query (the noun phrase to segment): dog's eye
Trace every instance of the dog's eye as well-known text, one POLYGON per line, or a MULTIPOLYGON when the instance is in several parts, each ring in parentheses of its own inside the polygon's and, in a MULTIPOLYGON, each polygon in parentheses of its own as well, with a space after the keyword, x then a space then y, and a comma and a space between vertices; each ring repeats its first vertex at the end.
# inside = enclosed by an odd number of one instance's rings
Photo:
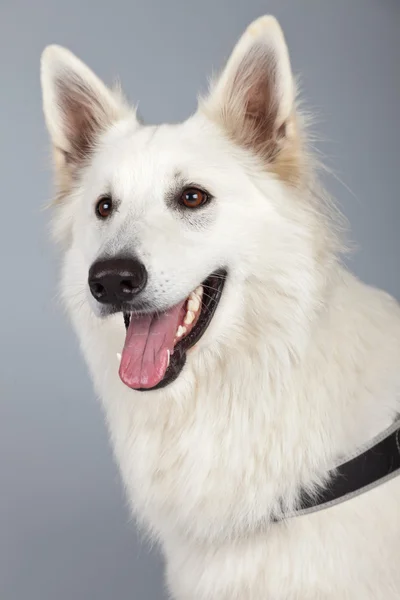
POLYGON ((185 189, 181 195, 180 200, 181 204, 188 208, 195 208, 199 207, 207 202, 209 198, 208 194, 204 191, 200 189, 192 187, 194 188, 189 188, 185 189))
POLYGON ((102 196, 98 201, 96 205, 96 213, 99 218, 104 219, 105 219, 111 215, 112 209, 113 208, 112 204, 112 200, 110 196, 102 196))

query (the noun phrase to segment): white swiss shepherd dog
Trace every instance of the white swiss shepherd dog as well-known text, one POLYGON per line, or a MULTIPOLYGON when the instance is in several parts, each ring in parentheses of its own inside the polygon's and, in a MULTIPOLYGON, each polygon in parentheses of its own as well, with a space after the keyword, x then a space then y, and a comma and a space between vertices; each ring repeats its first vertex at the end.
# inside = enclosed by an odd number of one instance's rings
POLYGON ((41 71, 45 117, 54 151, 57 194, 54 203, 54 231, 63 248, 62 293, 97 391, 102 400, 113 448, 134 515, 145 532, 160 543, 166 562, 166 586, 174 600, 398 600, 400 596, 400 478, 395 478, 347 501, 311 514, 281 519, 295 508, 301 489, 312 491, 325 482, 330 469, 388 427, 400 411, 400 309, 394 298, 359 281, 343 267, 340 229, 317 181, 315 163, 308 150, 303 117, 298 108, 288 52, 281 29, 274 18, 266 15, 249 25, 207 96, 200 100, 197 112, 183 123, 155 127, 142 124, 119 90, 106 87, 89 68, 67 50, 53 45, 44 50, 41 71))

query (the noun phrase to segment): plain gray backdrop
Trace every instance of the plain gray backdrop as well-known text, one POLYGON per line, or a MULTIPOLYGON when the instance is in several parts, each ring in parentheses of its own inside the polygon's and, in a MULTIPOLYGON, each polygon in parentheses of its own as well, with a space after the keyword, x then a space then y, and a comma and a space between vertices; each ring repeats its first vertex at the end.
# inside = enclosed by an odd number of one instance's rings
POLYGON ((0 411, 0 600, 160 600, 163 596, 162 560, 141 541, 130 519, 108 443, 103 420, 73 334, 56 301, 57 260, 46 230, 50 215, 40 210, 51 194, 47 136, 42 116, 38 66, 41 52, 49 42, 68 46, 110 84, 118 74, 131 101, 140 101, 140 112, 147 122, 184 120, 196 107, 196 93, 204 88, 213 68, 221 66, 241 32, 251 20, 267 12, 278 16, 285 31, 295 73, 300 73, 306 105, 318 115, 319 148, 337 175, 326 182, 350 222, 357 249, 350 261, 352 269, 365 280, 386 289, 399 298, 400 212, 399 184, 400 96, 399 67, 400 51, 400 4, 396 0, 139 0, 0 0, 0 168, 1 172, 0 281, 0 411))

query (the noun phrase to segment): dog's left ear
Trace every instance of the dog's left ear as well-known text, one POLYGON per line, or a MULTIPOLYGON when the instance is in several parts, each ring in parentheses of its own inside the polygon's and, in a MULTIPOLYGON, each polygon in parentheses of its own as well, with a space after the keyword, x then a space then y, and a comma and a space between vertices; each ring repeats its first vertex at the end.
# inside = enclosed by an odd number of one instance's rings
POLYGON ((231 139, 240 145, 253 151, 265 161, 271 163, 295 133, 294 114, 295 90, 288 51, 281 28, 273 16, 264 16, 253 22, 247 29, 235 47, 221 75, 211 90, 210 95, 200 104, 200 109, 221 126, 231 139))
POLYGON ((46 122, 57 156, 62 158, 68 167, 74 168, 80 165, 90 154, 94 147, 99 136, 111 125, 128 111, 121 97, 108 88, 89 68, 67 49, 54 45, 46 48, 42 54, 41 67, 41 77, 43 96, 43 105, 46 122))

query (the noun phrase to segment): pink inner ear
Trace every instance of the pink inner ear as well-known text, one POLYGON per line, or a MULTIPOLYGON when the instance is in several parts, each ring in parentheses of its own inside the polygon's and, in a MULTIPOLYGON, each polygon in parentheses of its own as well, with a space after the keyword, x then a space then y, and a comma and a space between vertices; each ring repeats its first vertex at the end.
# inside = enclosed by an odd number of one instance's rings
POLYGON ((274 69, 270 59, 265 57, 259 58, 256 64, 252 63, 252 57, 248 56, 240 66, 237 76, 239 86, 240 84, 240 78, 243 77, 243 85, 244 89, 248 88, 246 92, 248 113, 255 116, 270 113, 276 106, 276 99, 273 98, 276 96, 276 81, 274 69))
POLYGON ((229 113, 230 109, 237 114, 231 116, 231 127, 234 137, 242 144, 267 158, 271 158, 276 151, 276 143, 279 138, 278 131, 280 127, 277 123, 278 109, 278 94, 276 76, 276 64, 273 54, 268 53, 268 49, 262 46, 256 46, 250 50, 240 63, 230 89, 230 96, 225 110, 229 113))
POLYGON ((65 80, 58 80, 57 83, 59 102, 63 112, 67 138, 71 146, 71 150, 68 154, 69 161, 76 164, 87 158, 94 146, 97 137, 111 121, 106 111, 90 88, 86 87, 84 82, 80 82, 66 78, 65 80))

